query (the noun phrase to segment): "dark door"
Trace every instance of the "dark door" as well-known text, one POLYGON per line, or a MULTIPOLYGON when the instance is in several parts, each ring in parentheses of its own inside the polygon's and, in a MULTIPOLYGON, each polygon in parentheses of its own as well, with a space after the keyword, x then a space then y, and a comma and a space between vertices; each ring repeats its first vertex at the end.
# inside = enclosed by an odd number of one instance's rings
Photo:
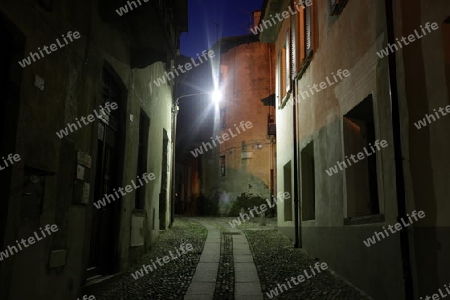
POLYGON ((98 122, 98 139, 94 201, 104 198, 105 194, 112 195, 111 202, 102 208, 98 209, 94 207, 93 220, 88 271, 88 278, 98 275, 111 274, 117 272, 118 254, 118 236, 120 224, 119 214, 121 198, 118 198, 114 190, 119 187, 120 180, 119 175, 123 172, 120 165, 122 161, 120 147, 120 142, 119 117, 121 93, 119 88, 110 74, 105 70, 103 74, 102 97, 102 104, 115 102, 119 105, 119 109, 106 113, 98 122))
POLYGON ((165 230, 167 221, 167 207, 168 185, 168 144, 169 142, 167 132, 164 128, 163 130, 163 147, 162 151, 163 157, 162 155, 161 182, 160 195, 159 212, 160 226, 160 230, 165 230))
MULTIPOLYGON (((2 42, 0 49, 0 89, 2 92, 0 99, 0 165, 5 168, 2 157, 6 158, 8 154, 15 154, 15 143, 17 131, 19 106, 20 86, 22 69, 18 63, 19 59, 23 58, 23 46, 24 40, 22 34, 0 13, 0 39, 2 42)), ((0 192, 1 190, 0 203, 1 207, 0 212, 0 249, 3 249, 4 236, 6 225, 10 192, 10 187, 13 167, 8 167, 0 171, 0 192)))

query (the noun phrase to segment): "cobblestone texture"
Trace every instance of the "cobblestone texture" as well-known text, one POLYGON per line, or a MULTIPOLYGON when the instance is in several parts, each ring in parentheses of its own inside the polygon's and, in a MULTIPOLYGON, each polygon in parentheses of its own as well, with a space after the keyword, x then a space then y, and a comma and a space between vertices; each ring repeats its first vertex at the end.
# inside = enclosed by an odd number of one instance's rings
MULTIPOLYGON (((176 299, 182 299, 188 288, 193 276, 206 240, 207 230, 199 224, 188 219, 178 218, 171 229, 163 233, 156 244, 155 249, 145 255, 141 261, 124 273, 101 285, 101 292, 93 293, 97 299, 103 300, 176 299), (183 242, 190 243, 194 246, 194 250, 137 280, 131 278, 131 273, 141 268, 143 264, 149 264, 153 260, 167 255, 169 250, 179 246, 183 242)), ((298 275, 315 262, 306 252, 300 249, 294 249, 290 240, 275 229, 277 224, 269 218, 267 226, 260 226, 257 221, 247 222, 239 227, 246 235, 257 269, 265 299, 270 299, 266 293, 280 284, 284 284, 288 278, 298 275)), ((335 300, 371 299, 358 291, 343 280, 327 270, 296 286, 292 284, 292 288, 279 294, 275 299, 335 300)), ((221 242, 221 255, 214 299, 234 299, 234 276, 232 235, 226 233, 229 219, 223 218, 207 219, 211 224, 217 226, 222 231, 221 242)))
POLYGON ((219 266, 217 277, 216 287, 215 288, 214 299, 221 300, 234 300, 234 294, 235 290, 234 281, 234 270, 233 247, 233 242, 232 235, 228 234, 221 229, 221 250, 219 266))
MULTIPOLYGON (((250 230, 251 224, 246 224, 247 230, 243 229, 249 243, 257 269, 265 299, 270 299, 266 293, 275 288, 279 284, 284 284, 287 280, 300 274, 307 268, 316 262, 303 250, 293 248, 292 243, 287 237, 275 230, 250 230)), ((291 283, 293 287, 287 291, 282 292, 276 299, 294 299, 323 300, 334 299, 339 300, 370 299, 348 284, 344 281, 327 270, 296 286, 291 283)))
POLYGON ((169 299, 182 299, 188 288, 193 276, 206 240, 207 230, 199 224, 182 218, 177 218, 174 223, 171 229, 162 233, 154 249, 145 255, 135 266, 131 267, 123 274, 115 277, 107 283, 101 285, 101 292, 94 293, 97 299, 103 300, 110 299, 119 300, 160 299, 164 300, 169 299), (150 264, 152 259, 161 258, 168 255, 168 251, 179 248, 182 243, 189 243, 193 245, 194 250, 183 255, 176 260, 170 262, 137 280, 132 279, 131 274, 142 267, 142 264, 150 264))

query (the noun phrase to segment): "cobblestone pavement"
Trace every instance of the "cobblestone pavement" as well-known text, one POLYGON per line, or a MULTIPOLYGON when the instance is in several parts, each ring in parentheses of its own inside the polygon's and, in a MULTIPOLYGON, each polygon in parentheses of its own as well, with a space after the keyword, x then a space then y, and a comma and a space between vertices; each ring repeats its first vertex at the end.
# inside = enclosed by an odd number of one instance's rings
POLYGON ((177 218, 171 228, 161 234, 153 250, 148 253, 137 263, 122 274, 117 276, 97 288, 93 293, 97 299, 104 300, 108 299, 115 300, 164 299, 182 299, 191 281, 193 276, 206 240, 207 230, 199 224, 188 219, 182 218, 177 218), (175 260, 164 265, 136 280, 130 275, 141 268, 143 264, 149 265, 158 258, 162 259, 169 251, 179 247, 183 243, 189 243, 193 245, 193 250, 175 260))
MULTIPOLYGON (((207 230, 193 219, 177 218, 172 229, 163 233, 152 251, 148 253, 135 265, 122 275, 117 276, 101 286, 101 290, 93 294, 99 299, 182 299, 191 282, 206 240, 207 230), (194 250, 137 280, 132 278, 131 273, 142 267, 142 264, 150 264, 151 260, 165 256, 169 250, 179 246, 183 242, 190 243, 194 246, 194 250)), ((276 230, 276 222, 272 219, 266 219, 266 226, 261 226, 256 222, 246 222, 238 228, 246 235, 258 273, 262 291, 265 299, 300 299, 319 300, 335 299, 342 300, 365 299, 372 299, 350 285, 344 280, 328 269, 297 285, 290 283, 290 287, 282 291, 278 290, 278 297, 274 293, 270 298, 267 293, 283 284, 287 284, 288 280, 301 274, 316 262, 304 250, 294 249, 291 241, 276 230)), ((234 270, 224 258, 224 254, 230 252, 233 243, 229 239, 225 246, 226 252, 222 246, 221 266, 217 275, 216 290, 210 299, 234 299, 225 291, 232 292, 234 288, 234 276, 229 272, 234 270)), ((228 223, 232 218, 201 218, 202 221, 215 226, 225 232, 232 228, 228 223)), ((222 236, 221 243, 225 242, 222 236)))
MULTIPOLYGON (((287 280, 302 274, 305 269, 311 276, 310 266, 317 262, 310 257, 308 253, 301 249, 297 249, 293 248, 293 243, 286 237, 276 230, 252 230, 249 228, 244 232, 250 244, 255 263, 257 267, 262 289, 264 293, 264 299, 272 299, 265 294, 278 287, 278 284, 286 284, 287 280)), ((275 299, 310 299, 325 300, 329 299, 344 300, 371 299, 350 285, 344 280, 336 275, 328 269, 297 285, 290 283, 292 287, 282 292, 278 289, 279 296, 275 299)))

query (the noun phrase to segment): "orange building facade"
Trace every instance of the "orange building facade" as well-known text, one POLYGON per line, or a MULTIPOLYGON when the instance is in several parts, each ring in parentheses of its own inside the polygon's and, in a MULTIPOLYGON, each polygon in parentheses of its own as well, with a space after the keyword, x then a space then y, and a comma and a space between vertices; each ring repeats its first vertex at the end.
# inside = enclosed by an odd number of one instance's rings
MULTIPOLYGON (((219 199, 219 213, 228 214, 234 201, 243 194, 253 197, 268 198, 274 193, 275 143, 275 136, 268 131, 269 124, 274 122, 275 107, 261 101, 274 93, 274 80, 272 73, 274 55, 272 45, 259 42, 255 36, 250 35, 226 38, 221 41, 220 74, 220 88, 223 94, 223 98, 220 104, 220 120, 217 132, 219 136, 226 139, 219 146, 219 181, 218 185, 219 199)), ((240 208, 247 209, 246 203, 239 203, 240 208)), ((255 18, 257 23, 259 12, 255 12, 255 18)))

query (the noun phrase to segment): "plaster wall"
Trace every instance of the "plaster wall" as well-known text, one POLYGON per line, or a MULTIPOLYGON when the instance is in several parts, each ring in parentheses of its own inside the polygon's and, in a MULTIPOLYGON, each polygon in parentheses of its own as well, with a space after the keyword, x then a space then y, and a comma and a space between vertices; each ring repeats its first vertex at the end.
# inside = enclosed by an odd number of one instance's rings
MULTIPOLYGON (((118 168, 123 170, 119 184, 123 187, 136 178, 139 117, 141 108, 150 118, 147 172, 155 173, 156 179, 147 184, 145 210, 134 211, 134 191, 120 199, 120 217, 114 221, 118 223, 117 263, 119 272, 154 243, 159 234, 159 197, 162 172, 167 172, 170 188, 171 170, 171 114, 172 86, 166 85, 156 89, 150 87, 151 81, 163 75, 166 69, 165 63, 157 62, 143 69, 130 69, 129 64, 130 55, 127 38, 116 29, 98 19, 97 5, 87 2, 70 4, 55 2, 54 11, 50 13, 25 1, 5 1, 0 4, 0 11, 7 20, 17 20, 14 24, 24 35, 25 41, 24 57, 39 47, 53 43, 57 37, 70 31, 80 31, 81 38, 35 62, 23 69, 15 62, 15 66, 22 74, 18 128, 15 148, 22 158, 19 164, 14 165, 9 210, 6 225, 6 235, 2 245, 15 245, 15 239, 28 237, 41 226, 48 224, 57 224, 59 229, 57 233, 7 259, 0 267, 0 299, 74 299, 81 293, 80 288, 85 282, 93 213, 95 209, 91 202, 99 200, 93 199, 97 156, 97 122, 85 126, 61 140, 54 134, 78 117, 87 116, 100 106, 102 70, 105 64, 110 66, 124 87, 127 97, 123 111, 125 122, 119 125, 124 128, 123 160, 118 168), (88 182, 90 187, 89 204, 75 204, 74 183, 76 174, 77 154, 79 150, 91 156, 92 162, 88 182), (43 183, 42 201, 40 209, 23 196, 24 172, 27 167, 42 175, 43 183), (49 268, 51 250, 67 251, 61 267, 49 268), (162 166, 163 128, 169 135, 169 165, 162 166), (143 228, 132 227, 132 215, 144 216, 143 228), (43 92, 34 86, 35 73, 46 81, 43 92), (131 247, 132 234, 134 241, 144 237, 145 245, 140 247, 131 247)), ((170 209, 168 192, 166 218, 169 223, 170 209)))
POLYGON ((243 193, 248 193, 265 199, 270 197, 270 170, 274 165, 272 144, 267 135, 268 115, 273 111, 273 107, 264 106, 261 100, 273 93, 271 72, 273 52, 269 44, 261 43, 241 44, 221 55, 221 89, 224 93, 224 99, 221 103, 221 109, 225 109, 225 128, 220 128, 219 136, 231 130, 236 136, 231 138, 220 145, 220 156, 224 155, 226 159, 226 167, 225 176, 219 178, 219 188, 221 213, 226 213, 232 202, 243 193), (241 122, 245 123, 250 122, 250 128, 244 126, 243 130, 240 126, 241 122), (236 125, 239 129, 239 135, 237 130, 236 125), (242 157, 248 155, 247 159, 242 157))
MULTIPOLYGON (((330 16, 329 1, 315 1, 314 6, 316 25, 314 29, 313 59, 300 80, 296 80, 297 101, 299 157, 299 191, 301 196, 301 150, 313 140, 314 146, 315 213, 313 220, 304 221, 300 218, 300 245, 312 255, 327 263, 333 270, 376 299, 403 299, 403 280, 399 235, 393 235, 371 247, 366 247, 362 242, 384 226, 396 223, 397 209, 393 163, 393 147, 387 62, 379 59, 376 53, 384 45, 383 41, 385 34, 385 10, 383 1, 367 1, 349 1, 341 14, 335 17, 330 16), (384 216, 384 222, 367 222, 361 225, 344 225, 344 219, 348 217, 347 204, 346 171, 340 171, 332 176, 327 175, 325 170, 344 160, 343 116, 369 95, 373 96, 376 139, 387 141, 389 146, 376 154, 377 162, 377 174, 380 214, 384 216), (338 69, 350 71, 350 76, 332 85, 303 99, 298 93, 302 91, 309 91, 309 87, 325 81, 327 76, 333 81, 332 73, 337 74, 338 69)), ((279 149, 277 162, 278 174, 278 190, 284 186, 282 165, 293 158, 293 150, 280 154, 279 149)), ((277 53, 285 44, 285 34, 289 21, 285 21, 279 32, 277 43, 277 53)), ((292 149, 292 130, 290 136, 282 137, 278 134, 277 145, 281 150, 288 146, 292 149)), ((277 111, 277 124, 280 128, 281 115, 287 114, 291 115, 292 106, 288 104, 282 109, 277 111)), ((294 230, 281 219, 278 223, 281 230, 293 237, 294 230)), ((279 205, 278 215, 280 219, 285 209, 279 205)), ((286 119, 286 126, 292 127, 292 120, 286 119)), ((306 200, 300 198, 300 209, 306 200)))

